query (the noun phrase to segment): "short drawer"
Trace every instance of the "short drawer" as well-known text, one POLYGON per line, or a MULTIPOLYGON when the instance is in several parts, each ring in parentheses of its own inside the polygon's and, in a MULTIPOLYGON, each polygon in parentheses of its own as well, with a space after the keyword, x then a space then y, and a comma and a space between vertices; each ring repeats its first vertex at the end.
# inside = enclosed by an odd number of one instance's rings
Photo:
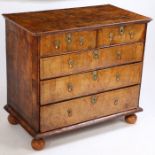
POLYGON ((80 31, 78 32, 74 32, 50 34, 41 36, 40 41, 40 55, 43 56, 48 56, 57 55, 68 52, 73 51, 88 49, 95 48, 96 44, 96 31, 80 31))
POLYGON ((125 45, 108 48, 99 49, 86 51, 85 52, 75 53, 58 56, 43 58, 40 61, 40 75, 41 79, 45 79, 50 78, 76 73, 84 71, 89 71, 94 69, 110 67, 111 66, 135 62, 142 61, 143 51, 143 43, 135 43, 133 44, 125 45))
POLYGON ((45 105, 46 104, 64 100, 82 96, 87 95, 94 93, 101 92, 107 90, 118 88, 131 85, 138 84, 140 83, 141 77, 142 63, 137 63, 133 64, 116 67, 100 70, 98 70, 81 74, 77 74, 64 77, 60 78, 56 78, 51 80, 47 80, 41 81, 40 88, 40 95, 41 105, 45 105))
POLYGON ((89 120, 109 115, 137 108, 138 106, 139 90, 140 86, 135 86, 122 89, 107 92, 98 94, 95 95, 72 100, 56 104, 49 105, 41 107, 40 115, 41 121, 41 132, 52 130, 63 127, 75 124, 89 120))
POLYGON ((118 44, 134 42, 140 41, 144 41, 145 31, 145 24, 128 24, 130 25, 117 26, 105 27, 99 30, 97 42, 97 46, 108 46, 118 44))

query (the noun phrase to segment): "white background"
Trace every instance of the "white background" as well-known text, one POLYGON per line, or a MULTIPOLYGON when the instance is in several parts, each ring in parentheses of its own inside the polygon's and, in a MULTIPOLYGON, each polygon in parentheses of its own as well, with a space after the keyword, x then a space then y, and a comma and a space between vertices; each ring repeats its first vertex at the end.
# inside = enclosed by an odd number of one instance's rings
MULTIPOLYGON (((146 44, 145 59, 143 75, 143 82, 141 91, 140 104, 144 109, 144 112, 138 114, 138 121, 136 125, 129 125, 125 123, 121 120, 116 120, 104 123, 78 131, 70 133, 52 137, 46 139, 46 147, 43 151, 37 152, 31 149, 30 143, 32 138, 18 125, 16 126, 11 126, 7 121, 7 113, 3 109, 3 107, 6 103, 6 66, 5 43, 5 29, 4 20, 2 16, 0 16, 0 155, 32 155, 36 154, 61 155, 87 155, 85 154, 94 155, 132 155, 155 155, 155 85, 155 21, 149 22, 146 44)), ((109 3, 150 17, 155 19, 155 0, 142 0, 138 1, 132 0, 67 0, 26 0, 5 0, 0 2, 0 13, 8 13, 15 12, 40 10, 53 9, 84 6, 92 5, 105 4, 109 3)))

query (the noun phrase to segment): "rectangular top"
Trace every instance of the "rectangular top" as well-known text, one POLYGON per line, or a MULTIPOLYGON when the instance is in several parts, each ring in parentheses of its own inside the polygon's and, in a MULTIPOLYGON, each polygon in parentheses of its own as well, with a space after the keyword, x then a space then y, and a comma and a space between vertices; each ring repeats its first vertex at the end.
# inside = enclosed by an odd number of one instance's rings
POLYGON ((75 30, 79 29, 96 28, 103 26, 105 26, 123 23, 147 22, 149 22, 151 19, 148 17, 143 16, 111 5, 100 5, 98 6, 83 7, 77 8, 64 9, 56 10, 43 11, 33 12, 18 13, 8 14, 3 14, 4 17, 9 20, 35 35, 39 35, 43 33, 54 32, 62 31, 67 30, 75 30))

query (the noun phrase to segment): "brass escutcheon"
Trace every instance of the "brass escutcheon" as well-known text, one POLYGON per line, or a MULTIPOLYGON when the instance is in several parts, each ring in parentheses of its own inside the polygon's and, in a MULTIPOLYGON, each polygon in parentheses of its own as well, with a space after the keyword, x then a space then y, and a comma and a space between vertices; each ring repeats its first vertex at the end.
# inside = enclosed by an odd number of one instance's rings
POLYGON ((92 77, 94 81, 97 80, 98 76, 98 72, 97 71, 93 71, 92 73, 92 77))
POLYGON ((114 36, 113 33, 110 33, 109 36, 109 40, 111 44, 112 41, 114 36))
POLYGON ((54 43, 55 45, 55 49, 59 49, 60 47, 60 40, 56 40, 54 43))
POLYGON ((74 61, 70 59, 68 61, 69 68, 73 68, 74 64, 74 61))
POLYGON ((84 37, 80 37, 79 42, 80 40, 80 42, 81 47, 84 43, 84 37))
POLYGON ((131 39, 135 38, 134 37, 134 32, 129 32, 130 38, 131 39))
POLYGON ((97 102, 97 96, 91 96, 91 103, 94 104, 97 102))
POLYGON ((114 101, 114 105, 118 105, 119 101, 120 100, 116 99, 114 101))
POLYGON ((72 115, 72 110, 70 109, 67 110, 68 117, 71 117, 72 115))
POLYGON ((98 50, 94 50, 93 53, 93 58, 95 59, 99 59, 99 51, 98 50))
POLYGON ((120 73, 116 73, 116 77, 115 75, 116 79, 116 81, 119 81, 120 79, 120 73))
POLYGON ((68 33, 66 36, 66 40, 69 45, 72 41, 72 37, 71 33, 68 33))
POLYGON ((122 36, 125 32, 125 30, 124 26, 121 26, 120 29, 120 33, 122 36))
POLYGON ((121 51, 117 51, 116 53, 116 57, 119 61, 121 58, 121 51))
POLYGON ((68 83, 67 88, 68 88, 68 92, 72 92, 73 90, 73 85, 70 83, 68 83))

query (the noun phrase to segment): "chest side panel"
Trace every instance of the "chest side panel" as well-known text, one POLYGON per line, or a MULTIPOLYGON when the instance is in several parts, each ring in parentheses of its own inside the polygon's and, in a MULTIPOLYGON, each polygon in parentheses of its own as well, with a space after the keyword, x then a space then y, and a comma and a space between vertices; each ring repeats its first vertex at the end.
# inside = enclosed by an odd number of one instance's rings
POLYGON ((38 60, 37 53, 38 53, 37 38, 32 36, 28 33, 10 22, 6 20, 6 37, 7 69, 7 104, 13 108, 15 112, 19 114, 19 116, 23 118, 29 125, 37 131, 38 129, 39 131, 39 114, 38 93, 39 88, 38 85, 38 63, 37 58, 38 60))

